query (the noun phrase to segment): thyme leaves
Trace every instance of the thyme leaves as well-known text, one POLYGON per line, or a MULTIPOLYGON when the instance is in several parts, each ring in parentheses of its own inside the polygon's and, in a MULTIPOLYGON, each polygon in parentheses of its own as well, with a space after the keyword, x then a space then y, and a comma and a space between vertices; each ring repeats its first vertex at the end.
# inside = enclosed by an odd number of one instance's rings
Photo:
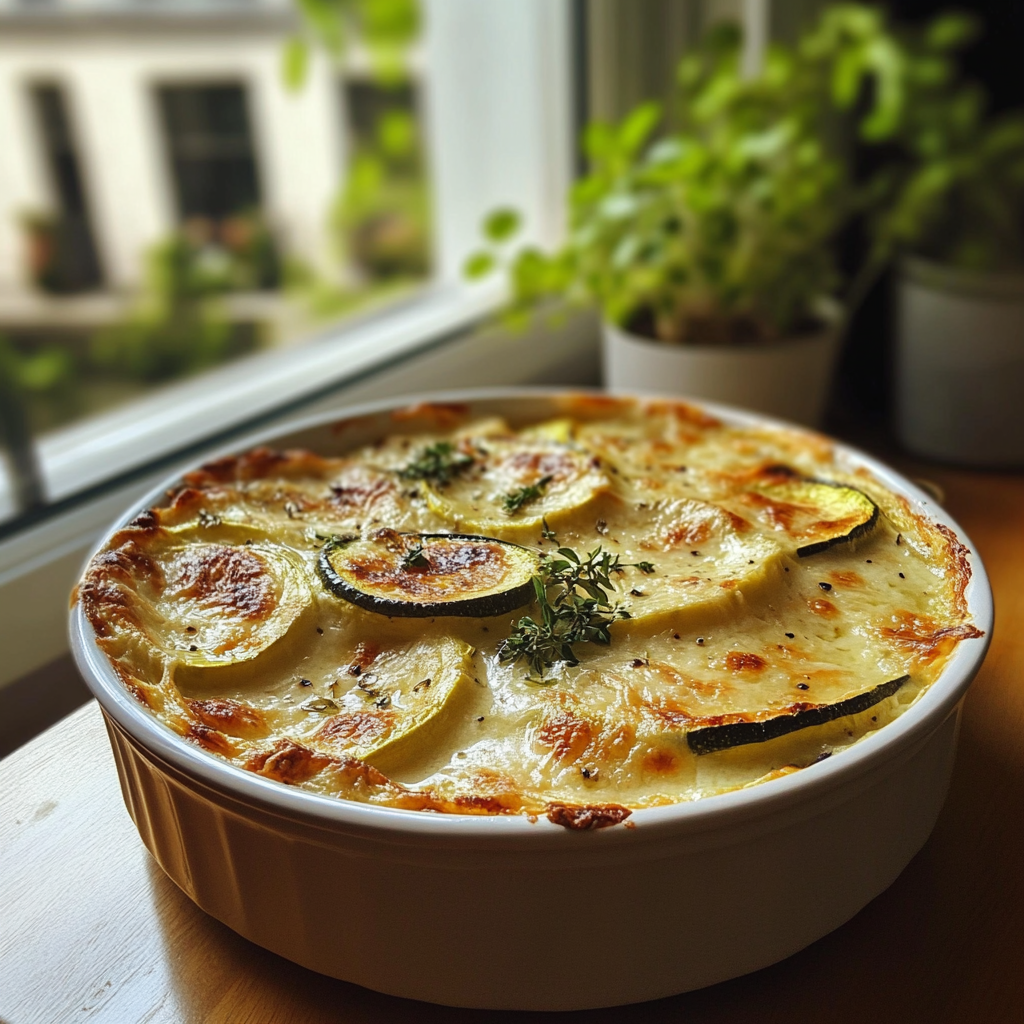
POLYGON ((424 553, 423 544, 414 544, 407 548, 401 560, 401 567, 404 569, 421 568, 429 568, 430 562, 424 553))
POLYGON ((399 477, 409 480, 427 480, 440 485, 447 484, 456 476, 470 467, 474 461, 473 457, 458 449, 451 442, 440 441, 421 450, 412 461, 398 471, 399 477))
POLYGON ((579 663, 573 645, 586 642, 610 644, 610 627, 614 622, 630 617, 627 610, 611 601, 615 586, 612 577, 634 567, 647 575, 655 571, 651 562, 623 563, 619 555, 613 555, 599 547, 582 557, 570 548, 562 547, 553 554, 542 555, 539 570, 532 580, 540 617, 523 616, 499 649, 499 660, 504 663, 526 661, 533 682, 543 682, 546 670, 560 661, 573 666, 579 663))
POLYGON ((505 512, 511 515, 517 512, 524 506, 542 497, 548 485, 554 477, 548 475, 539 479, 535 484, 523 486, 503 496, 502 505, 505 512))

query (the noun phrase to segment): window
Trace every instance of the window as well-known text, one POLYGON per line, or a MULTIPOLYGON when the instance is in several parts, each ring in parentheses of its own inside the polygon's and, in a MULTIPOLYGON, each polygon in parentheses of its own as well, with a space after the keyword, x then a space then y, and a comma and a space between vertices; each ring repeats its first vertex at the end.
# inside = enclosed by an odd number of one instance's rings
POLYGON ((36 222, 34 240, 37 248, 32 258, 33 270, 41 287, 53 292, 75 292, 97 287, 101 282, 101 274, 83 187, 79 157, 73 139, 63 90, 59 85, 48 84, 31 87, 31 98, 44 163, 54 201, 54 215, 49 220, 42 218, 36 222))
POLYGON ((430 208, 425 156, 420 127, 422 123, 417 85, 410 81, 384 85, 369 79, 347 79, 342 79, 340 108, 351 154, 348 167, 348 184, 341 197, 340 217, 354 267, 365 276, 378 281, 424 277, 430 272, 430 208))
POLYGON ((261 206, 259 183, 245 90, 241 84, 165 87, 159 89, 158 97, 170 163, 179 218, 184 221, 196 217, 219 221, 233 214, 257 209, 261 206))
POLYGON ((571 165, 570 0, 527 0, 482 4, 475 0, 422 0, 422 31, 405 49, 399 74, 384 82, 373 73, 373 58, 356 38, 340 67, 314 46, 302 88, 289 93, 281 76, 286 43, 299 26, 292 1, 113 4, 98 0, 54 1, 44 13, 0 4, 0 402, 5 412, 0 454, 0 685, 61 653, 67 593, 91 539, 129 499, 182 461, 276 418, 391 392, 534 378, 535 368, 580 365, 575 353, 516 339, 480 349, 460 336, 496 308, 501 285, 467 286, 461 275, 466 255, 478 246, 481 216, 496 205, 514 202, 524 215, 526 239, 545 243, 558 235, 571 165), (55 294, 41 289, 28 271, 25 213, 55 213, 27 84, 59 82, 66 129, 102 275, 93 291, 55 294))

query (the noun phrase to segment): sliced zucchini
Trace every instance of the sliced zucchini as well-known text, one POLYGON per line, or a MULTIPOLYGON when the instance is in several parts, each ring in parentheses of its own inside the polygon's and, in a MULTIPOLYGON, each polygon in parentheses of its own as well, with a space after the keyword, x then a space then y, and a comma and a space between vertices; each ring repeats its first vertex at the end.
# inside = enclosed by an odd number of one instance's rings
POLYGON ((380 656, 356 686, 337 702, 324 700, 316 708, 328 716, 314 734, 313 741, 331 751, 364 760, 383 771, 392 771, 429 753, 441 734, 460 719, 462 708, 474 695, 473 647, 450 637, 421 641, 404 650, 380 656))
POLYGON ((556 418, 525 427, 520 432, 520 437, 532 440, 546 440, 564 444, 572 441, 575 425, 572 419, 566 418, 556 418))
POLYGON ((690 560, 689 571, 661 571, 662 559, 657 560, 659 570, 650 581, 637 577, 632 580, 621 602, 630 617, 615 624, 614 631, 620 633, 658 629, 702 629, 755 611, 783 591, 788 584, 785 552, 771 535, 753 534, 737 544, 735 537, 727 534, 722 538, 706 541, 690 560))
POLYGON ((325 545, 317 562, 319 578, 332 593, 363 608, 390 616, 413 617, 458 616, 486 617, 507 613, 529 602, 534 594, 532 579, 538 568, 538 556, 532 551, 518 545, 488 537, 462 534, 399 533, 383 529, 368 539, 325 545))
POLYGON ((594 455, 577 448, 540 437, 515 439, 483 439, 477 445, 473 465, 445 480, 425 479, 422 484, 429 509, 459 526, 482 530, 534 530, 546 518, 554 522, 559 515, 580 507, 610 485, 594 455))
POLYGON ((284 636, 313 600, 308 581, 308 570, 295 553, 266 541, 226 542, 248 531, 231 526, 223 531, 223 540, 180 539, 172 534, 169 542, 150 553, 162 573, 164 585, 152 594, 140 587, 134 596, 135 612, 145 634, 177 665, 198 669, 211 669, 251 660, 284 636))
POLYGON ((745 504, 754 510, 755 516, 775 529, 783 531, 801 543, 796 550, 798 556, 805 557, 819 553, 841 543, 847 543, 868 534, 877 524, 880 515, 878 506, 863 492, 843 484, 793 475, 743 495, 745 504))
MULTIPOLYGON (((687 745, 692 752, 699 755, 711 753, 742 745, 767 741, 802 729, 827 723, 837 719, 862 712, 896 693, 911 677, 905 675, 876 686, 871 689, 832 704, 813 705, 799 704, 779 714, 755 720, 729 721, 691 730, 686 733, 687 745)), ((737 715, 722 718, 740 718, 737 715)))

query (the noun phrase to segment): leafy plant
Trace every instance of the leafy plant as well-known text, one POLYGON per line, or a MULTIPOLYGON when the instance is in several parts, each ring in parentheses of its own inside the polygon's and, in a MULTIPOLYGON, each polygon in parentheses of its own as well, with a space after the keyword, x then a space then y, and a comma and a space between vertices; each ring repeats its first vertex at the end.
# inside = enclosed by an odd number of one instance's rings
POLYGON ((231 288, 231 261, 221 254, 199 248, 186 235, 177 235, 154 247, 147 256, 147 282, 145 292, 136 309, 123 321, 95 333, 90 340, 89 355, 94 366, 116 376, 145 381, 164 380, 217 365, 251 347, 251 343, 227 319, 216 297, 231 288))
MULTIPOLYGON (((282 51, 282 77, 288 89, 299 90, 307 78, 311 47, 318 43, 337 64, 343 61, 357 43, 370 63, 371 78, 356 85, 374 92, 370 122, 352 133, 352 159, 328 216, 343 264, 354 263, 358 275, 391 285, 425 277, 430 267, 430 202, 421 143, 412 111, 403 108, 403 100, 410 96, 407 54, 421 32, 420 0, 295 0, 301 16, 300 29, 288 42, 282 51)), ((332 298, 345 307, 351 304, 346 292, 365 289, 365 282, 359 280, 354 288, 318 287, 317 306, 333 306, 332 298)))
POLYGON ((616 126, 599 123, 588 126, 583 141, 591 169, 571 190, 569 235, 565 246, 551 255, 530 247, 505 260, 512 211, 496 211, 484 225, 490 248, 472 256, 465 269, 470 277, 480 276, 507 262, 518 307, 524 309, 553 294, 597 303, 607 319, 667 342, 729 343, 767 341, 791 333, 812 318, 816 301, 839 284, 831 242, 856 207, 857 196, 836 147, 829 145, 823 127, 828 101, 821 89, 823 58, 777 46, 768 53, 761 77, 746 80, 741 71, 741 34, 734 25, 717 27, 678 67, 680 98, 672 131, 659 131, 667 113, 659 103, 644 103, 616 126))
POLYGON ((359 140, 347 174, 332 210, 332 224, 343 247, 348 250, 362 269, 378 280, 423 277, 429 270, 430 203, 420 141, 413 115, 407 110, 397 107, 385 111, 377 119, 370 137, 359 140))
POLYGON ((936 261, 968 269, 993 271, 1024 267, 1024 110, 989 118, 985 92, 977 83, 963 80, 958 68, 957 52, 979 35, 980 23, 968 13, 944 13, 917 30, 890 25, 882 9, 842 5, 824 16, 822 36, 841 53, 832 70, 831 92, 839 108, 851 110, 869 90, 875 97, 872 116, 862 124, 863 140, 881 148, 882 168, 873 180, 870 224, 873 243, 872 263, 879 268, 901 251, 911 251, 936 261))
POLYGON ((520 224, 513 209, 497 210, 483 223, 487 247, 470 256, 463 270, 473 280, 505 267, 511 280, 516 314, 554 297, 597 304, 606 319, 650 337, 673 343, 767 342, 797 332, 814 319, 817 300, 840 289, 834 241, 855 215, 868 215, 874 245, 846 295, 849 305, 859 301, 873 277, 901 247, 962 265, 997 267, 1021 262, 1024 179, 1024 120, 1017 114, 986 123, 983 95, 976 85, 959 82, 955 56, 977 27, 964 15, 942 15, 922 29, 895 29, 881 9, 857 3, 831 6, 794 47, 771 46, 760 75, 746 79, 741 70, 741 35, 735 26, 719 26, 678 67, 679 98, 673 110, 653 102, 640 105, 618 125, 590 124, 582 138, 590 169, 570 192, 568 238, 552 253, 509 245, 520 224), (882 169, 863 183, 852 180, 848 155, 855 134, 867 147, 877 147, 882 169))
POLYGON ((296 0, 302 22, 300 29, 288 41, 282 53, 282 77, 290 89, 300 89, 307 78, 311 43, 319 42, 336 61, 343 56, 354 38, 366 44, 375 74, 382 81, 402 80, 405 72, 403 53, 420 32, 420 12, 418 0, 296 0))

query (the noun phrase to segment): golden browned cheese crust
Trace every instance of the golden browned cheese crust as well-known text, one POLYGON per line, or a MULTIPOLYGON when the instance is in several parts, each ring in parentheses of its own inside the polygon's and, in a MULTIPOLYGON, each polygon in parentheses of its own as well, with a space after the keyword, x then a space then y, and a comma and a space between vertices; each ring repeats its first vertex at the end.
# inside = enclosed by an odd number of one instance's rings
POLYGON ((953 533, 861 469, 848 468, 819 434, 729 426, 684 403, 572 397, 546 422, 475 421, 462 405, 418 406, 393 414, 393 434, 338 456, 261 448, 190 472, 166 501, 115 533, 91 562, 76 592, 97 639, 129 693, 185 740, 250 772, 313 792, 389 807, 450 813, 542 815, 568 829, 594 829, 625 822, 635 809, 701 798, 791 774, 855 744, 902 713, 931 685, 958 644, 981 636, 968 615, 969 552, 953 533), (575 643, 576 664, 555 660, 542 674, 499 654, 522 618, 543 619, 530 585, 518 580, 524 606, 497 602, 514 561, 509 543, 532 563, 562 546, 583 555, 601 548, 629 566, 613 575, 612 603, 625 614, 610 626, 610 643, 575 643), (382 607, 349 601, 324 579, 324 547, 355 552, 344 567, 355 587, 377 588, 382 607), (479 585, 479 610, 415 618, 402 604, 456 598, 479 585), (413 541, 438 534, 474 535, 485 540, 413 541))

